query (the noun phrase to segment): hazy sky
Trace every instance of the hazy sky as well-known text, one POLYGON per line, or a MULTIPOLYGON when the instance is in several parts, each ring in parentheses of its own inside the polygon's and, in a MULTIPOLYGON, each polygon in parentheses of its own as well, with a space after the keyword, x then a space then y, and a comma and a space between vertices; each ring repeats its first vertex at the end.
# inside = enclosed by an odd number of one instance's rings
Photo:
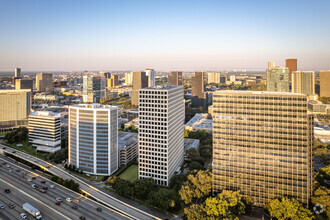
POLYGON ((241 0, 217 0, 213 1, 203 0, 196 1, 170 0, 131 1, 119 0, 114 1, 82 0, 0 0, 0 71, 12 70, 16 67, 21 67, 23 71, 80 70, 129 70, 151 68, 158 70, 178 69, 183 70, 203 69, 208 70, 232 69, 265 70, 269 60, 275 61, 277 65, 285 65, 285 58, 298 58, 298 69, 309 70, 330 69, 330 0, 241 0))

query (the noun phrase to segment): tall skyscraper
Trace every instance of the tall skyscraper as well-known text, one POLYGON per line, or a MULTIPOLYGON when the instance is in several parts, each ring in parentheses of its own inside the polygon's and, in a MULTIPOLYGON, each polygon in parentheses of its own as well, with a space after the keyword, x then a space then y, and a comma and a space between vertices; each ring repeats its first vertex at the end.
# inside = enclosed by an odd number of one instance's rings
POLYGON ((312 71, 294 71, 292 74, 292 92, 295 93, 301 93, 309 95, 311 95, 315 94, 315 73, 312 71))
POLYGON ((21 76, 21 69, 19 68, 15 68, 15 78, 20 78, 21 76))
POLYGON ((273 199, 284 197, 293 197, 303 203, 308 204, 312 192, 313 174, 313 160, 312 156, 313 134, 313 115, 307 113, 307 98, 305 94, 271 92, 236 91, 216 91, 213 96, 213 191, 217 192, 226 189, 241 190, 241 194, 251 196, 256 206, 263 206, 273 199))
POLYGON ((51 152, 53 153, 61 149, 61 113, 55 113, 47 111, 38 111, 36 112, 32 112, 29 118, 29 141, 33 147, 37 148, 38 151, 47 152, 51 152))
POLYGON ((133 72, 133 86, 132 91, 131 104, 135 106, 138 106, 139 104, 139 89, 141 89, 147 87, 148 87, 148 77, 147 77, 145 72, 133 72))
POLYGON ((288 92, 290 91, 289 74, 289 69, 285 67, 277 67, 267 70, 267 91, 282 92, 288 92))
POLYGON ((84 76, 83 79, 83 101, 86 102, 92 103, 96 103, 100 102, 100 99, 104 97, 105 97, 105 84, 106 82, 104 76, 96 76, 98 77, 92 76, 84 76))
POLYGON ((184 97, 184 91, 182 86, 159 86, 144 88, 139 90, 139 174, 139 178, 152 178, 160 185, 168 186, 170 179, 178 168, 182 165, 184 154, 184 120, 185 116, 184 97))
POLYGON ((286 66, 289 70, 289 81, 292 82, 292 73, 295 71, 297 71, 297 59, 286 59, 286 66))
POLYGON ((104 78, 107 79, 111 78, 111 75, 113 75, 109 72, 101 72, 101 76, 102 76, 106 77, 104 78))
POLYGON ((33 80, 21 79, 16 79, 15 82, 15 88, 16 90, 27 89, 31 89, 29 90, 33 91, 33 80))
POLYGON ((36 76, 36 90, 42 92, 51 92, 53 90, 52 75, 51 73, 38 73, 36 76))
POLYGON ((28 125, 28 116, 30 115, 32 103, 32 93, 30 89, 26 89, 22 90, 0 90, 0 127, 7 127, 23 125, 28 125))
POLYGON ((154 69, 146 69, 146 75, 148 78, 148 87, 152 87, 156 85, 155 82, 155 77, 156 71, 155 73, 154 69))
POLYGON ((74 165, 79 169, 87 173, 98 175, 112 175, 118 168, 118 111, 117 107, 107 105, 93 104, 80 104, 80 105, 69 106, 69 134, 68 132, 69 140, 68 139, 69 146, 69 156, 68 160, 69 164, 74 165))
POLYGON ((268 64, 268 68, 269 70, 275 67, 275 62, 271 61, 269 61, 268 64))
POLYGON ((323 97, 330 97, 330 70, 326 71, 320 71, 320 96, 323 97))
POLYGON ((115 87, 119 85, 118 75, 111 74, 113 75, 109 76, 111 77, 107 79, 107 87, 115 87))
POLYGON ((133 83, 133 73, 132 72, 130 73, 125 73, 125 84, 128 85, 132 85, 133 83))
POLYGON ((209 85, 211 83, 219 84, 220 82, 220 73, 213 73, 209 72, 208 75, 208 81, 209 85))
POLYGON ((192 106, 194 107, 198 107, 202 106, 205 110, 207 102, 205 90, 206 79, 207 77, 206 72, 195 72, 195 74, 192 78, 192 88, 191 92, 192 98, 192 106))
POLYGON ((182 72, 180 71, 171 71, 170 73, 169 71, 168 78, 168 84, 171 85, 183 85, 183 83, 182 72))

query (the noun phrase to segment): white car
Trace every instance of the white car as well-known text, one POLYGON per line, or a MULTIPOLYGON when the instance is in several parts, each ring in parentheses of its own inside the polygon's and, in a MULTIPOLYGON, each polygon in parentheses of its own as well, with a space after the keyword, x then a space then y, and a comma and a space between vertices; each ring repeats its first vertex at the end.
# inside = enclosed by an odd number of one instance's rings
POLYGON ((62 199, 59 197, 57 197, 56 200, 58 202, 62 202, 62 199))
POLYGON ((28 218, 27 217, 25 213, 21 213, 20 216, 24 219, 28 218))
POLYGON ((36 184, 32 184, 31 186, 34 190, 35 189, 37 188, 36 184))
POLYGON ((32 179, 30 178, 26 180, 29 182, 32 182, 32 179))
POLYGON ((12 171, 13 170, 9 170, 10 174, 12 171))
POLYGON ((66 201, 70 203, 72 201, 71 198, 67 198, 66 201))
POLYGON ((53 189, 54 189, 54 185, 50 185, 49 187, 53 189))

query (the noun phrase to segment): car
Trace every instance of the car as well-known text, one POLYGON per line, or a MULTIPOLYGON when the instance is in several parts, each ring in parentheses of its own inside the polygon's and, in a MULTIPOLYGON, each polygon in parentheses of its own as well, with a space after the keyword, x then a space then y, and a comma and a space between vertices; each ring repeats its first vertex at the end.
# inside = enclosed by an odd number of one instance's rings
POLYGON ((54 185, 50 185, 49 187, 53 189, 54 189, 54 185))
POLYGON ((10 189, 5 189, 5 191, 4 189, 5 193, 10 193, 11 192, 10 189))
POLYGON ((77 210, 79 208, 76 206, 72 206, 72 209, 77 210))
POLYGON ((16 169, 16 172, 20 172, 20 169, 16 169))
POLYGON ((9 203, 8 206, 12 209, 16 206, 12 203, 9 203))
POLYGON ((58 206, 60 206, 60 202, 56 202, 54 203, 58 206))
POLYGON ((70 203, 72 201, 71 198, 67 198, 66 201, 70 203))
POLYGON ((45 184, 45 181, 43 180, 39 181, 43 184, 45 184))
POLYGON ((58 202, 62 202, 62 199, 60 197, 56 197, 56 201, 58 202))
POLYGON ((85 220, 86 218, 84 216, 80 216, 80 218, 81 220, 85 220))
POLYGON ((26 173, 24 172, 22 172, 22 175, 26 175, 26 173))
POLYGON ((43 187, 44 190, 48 190, 48 187, 46 186, 43 187))
POLYGON ((20 216, 24 219, 28 218, 27 217, 25 213, 21 213, 20 216))
POLYGON ((11 173, 12 173, 12 170, 9 169, 8 171, 11 173))
POLYGON ((12 151, 12 153, 16 153, 16 151, 12 151))
POLYGON ((7 147, 3 147, 4 151, 6 148, 7 147))
POLYGON ((5 207, 5 206, 1 204, 0 207, 0 209, 4 209, 5 207))
POLYGON ((31 178, 34 180, 37 178, 34 176, 31 178))
POLYGON ((99 212, 102 212, 102 208, 98 207, 96 210, 99 212))
POLYGON ((35 189, 39 187, 35 184, 32 184, 31 187, 35 189))
POLYGON ((32 179, 30 178, 27 179, 28 182, 32 182, 32 179))
POLYGON ((79 203, 81 201, 79 199, 75 199, 75 202, 79 203))
POLYGON ((10 165, 7 164, 6 167, 9 168, 10 168, 10 165))
POLYGON ((47 191, 43 189, 39 189, 40 192, 44 193, 48 192, 47 191))

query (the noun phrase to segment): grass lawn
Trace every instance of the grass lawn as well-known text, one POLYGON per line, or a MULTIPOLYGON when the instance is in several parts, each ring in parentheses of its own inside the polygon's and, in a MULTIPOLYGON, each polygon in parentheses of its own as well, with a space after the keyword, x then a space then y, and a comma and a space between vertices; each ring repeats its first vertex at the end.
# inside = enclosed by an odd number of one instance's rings
POLYGON ((130 181, 130 182, 134 182, 138 177, 138 165, 134 164, 131 165, 131 166, 126 169, 123 173, 119 175, 119 178, 130 181))
POLYGON ((2 132, 1 134, 0 132, 0 136, 4 137, 8 132, 2 132))

